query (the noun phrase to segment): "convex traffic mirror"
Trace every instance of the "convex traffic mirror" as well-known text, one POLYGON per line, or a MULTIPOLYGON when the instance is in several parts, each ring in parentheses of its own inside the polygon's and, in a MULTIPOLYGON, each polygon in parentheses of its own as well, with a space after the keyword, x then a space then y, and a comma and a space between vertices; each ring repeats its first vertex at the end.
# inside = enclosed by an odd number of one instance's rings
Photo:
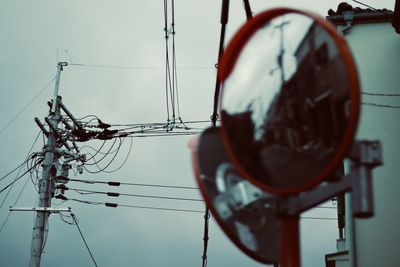
POLYGON ((360 101, 357 73, 353 59, 344 39, 329 22, 311 13, 289 9, 273 9, 260 14, 245 24, 233 38, 227 48, 220 65, 219 73, 222 83, 221 112, 221 132, 224 145, 228 156, 241 176, 267 191, 279 194, 294 194, 307 190, 323 181, 339 166, 352 143, 358 122, 360 101))
POLYGON ((264 192, 239 176, 228 159, 224 148, 222 142, 219 128, 209 128, 202 133, 195 142, 193 139, 191 145, 193 167, 197 183, 201 193, 212 213, 214 218, 225 233, 235 245, 250 257, 260 262, 272 264, 279 262, 279 219, 273 204, 274 199, 271 194, 264 192))

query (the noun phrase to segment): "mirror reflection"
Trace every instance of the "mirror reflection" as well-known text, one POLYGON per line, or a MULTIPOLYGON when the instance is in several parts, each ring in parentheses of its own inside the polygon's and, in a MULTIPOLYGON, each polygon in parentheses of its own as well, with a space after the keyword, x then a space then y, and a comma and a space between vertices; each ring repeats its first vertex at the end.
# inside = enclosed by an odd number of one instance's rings
POLYGON ((244 252, 255 260, 265 263, 273 263, 278 261, 279 253, 279 222, 274 208, 272 195, 264 192, 239 176, 228 159, 223 145, 219 129, 215 128, 211 128, 203 132, 199 138, 196 156, 198 167, 198 172, 195 176, 202 194, 213 214, 213 216, 230 239, 244 252))
POLYGON ((222 109, 222 125, 228 144, 228 149, 244 171, 255 180, 264 185, 280 189, 295 188, 317 178, 333 157, 342 140, 348 123, 350 100, 349 92, 350 88, 344 61, 332 37, 317 23, 307 16, 296 14, 288 14, 273 19, 257 30, 241 52, 230 76, 223 82, 222 109))

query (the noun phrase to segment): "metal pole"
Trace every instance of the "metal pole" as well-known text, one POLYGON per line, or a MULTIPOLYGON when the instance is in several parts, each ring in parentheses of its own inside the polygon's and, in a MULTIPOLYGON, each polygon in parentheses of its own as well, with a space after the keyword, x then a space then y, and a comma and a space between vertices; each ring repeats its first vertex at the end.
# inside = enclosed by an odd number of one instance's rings
POLYGON ((341 240, 345 239, 344 235, 345 225, 345 218, 346 214, 345 209, 345 198, 344 193, 342 193, 337 196, 337 213, 338 221, 339 239, 341 240))
POLYGON ((57 73, 55 85, 53 100, 51 109, 51 113, 54 113, 56 109, 56 102, 58 94, 59 85, 60 79, 62 68, 62 62, 58 62, 57 67, 57 73))
POLYGON ((299 221, 299 217, 297 216, 283 215, 280 219, 280 240, 281 244, 280 253, 280 260, 279 264, 283 267, 300 267, 300 242, 299 221))
MULTIPOLYGON (((43 170, 42 178, 39 182, 39 193, 38 208, 51 207, 51 179, 55 174, 53 172, 54 164, 57 159, 55 154, 56 142, 56 137, 57 133, 52 129, 57 129, 60 121, 60 97, 57 97, 58 93, 59 81, 63 64, 59 62, 58 66, 56 82, 54 92, 55 98, 53 99, 53 103, 49 118, 52 127, 49 127, 49 132, 47 142, 45 149, 45 157, 43 165, 42 164, 43 170)), ((31 245, 31 254, 29 264, 30 267, 40 267, 41 256, 45 239, 45 228, 48 222, 49 211, 37 211, 35 223, 33 229, 31 245)))

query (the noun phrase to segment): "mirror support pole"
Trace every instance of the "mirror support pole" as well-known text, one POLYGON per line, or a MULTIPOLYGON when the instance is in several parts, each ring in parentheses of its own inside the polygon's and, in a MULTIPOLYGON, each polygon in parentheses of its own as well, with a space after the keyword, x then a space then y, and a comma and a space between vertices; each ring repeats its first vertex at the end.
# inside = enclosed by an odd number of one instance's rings
MULTIPOLYGON (((320 186, 315 189, 297 196, 291 196, 279 198, 277 209, 280 214, 280 240, 281 244, 280 251, 280 267, 291 267, 300 266, 299 221, 300 214, 342 193, 352 191, 353 214, 353 218, 367 218, 372 217, 374 213, 373 204, 372 170, 383 163, 381 145, 379 141, 356 141, 353 146, 348 156, 351 164, 351 171, 339 181, 320 186)), ((355 247, 352 252, 355 253, 355 247)))
POLYGON ((280 265, 278 266, 285 267, 297 267, 301 266, 300 263, 300 243, 299 220, 299 216, 293 216, 283 215, 280 219, 280 241, 281 246, 280 251, 281 251, 280 256, 280 265))

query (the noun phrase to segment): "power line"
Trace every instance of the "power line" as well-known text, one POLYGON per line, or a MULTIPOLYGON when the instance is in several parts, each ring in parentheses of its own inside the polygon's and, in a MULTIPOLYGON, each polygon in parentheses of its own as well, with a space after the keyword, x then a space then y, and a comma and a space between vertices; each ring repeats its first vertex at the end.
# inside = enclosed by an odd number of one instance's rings
MULTIPOLYGON (((167 124, 163 122, 154 122, 152 123, 139 123, 121 124, 109 124, 113 127, 124 126, 136 126, 140 127, 144 125, 147 126, 164 126, 167 124)), ((186 124, 204 123, 208 123, 211 121, 209 120, 193 120, 191 121, 182 121, 186 124)))
POLYGON ((168 1, 164 0, 164 21, 165 43, 165 74, 166 78, 165 89, 166 100, 167 116, 167 127, 171 121, 172 123, 172 128, 175 124, 175 120, 178 119, 182 123, 183 123, 180 112, 179 94, 178 85, 178 81, 176 57, 175 33, 175 1, 171 0, 171 27, 169 30, 168 27, 169 20, 168 18, 169 8, 168 1), (170 36, 172 36, 172 49, 169 44, 170 36), (172 54, 172 63, 170 60, 170 49, 172 54), (170 121, 170 113, 172 113, 172 118, 170 121))
POLYGON ((21 175, 18 177, 12 182, 2 189, 0 190, 0 194, 1 193, 11 186, 20 179, 26 174, 36 167, 39 164, 35 164, 34 166, 30 168, 21 175))
MULTIPOLYGON (((97 150, 89 146, 85 146, 80 149, 83 149, 84 147, 88 147, 96 151, 97 152, 93 155, 92 155, 88 153, 84 153, 92 156, 92 157, 86 160, 86 162, 93 159, 97 154, 105 155, 102 159, 95 161, 98 163, 102 161, 106 156, 111 154, 118 153, 119 148, 117 147, 116 149, 112 150, 116 142, 116 139, 114 139, 114 141, 112 145, 108 150, 107 152, 103 152, 101 151, 104 145, 106 144, 107 140, 104 141, 102 145, 101 145, 99 149, 97 149, 97 150)), ((88 165, 95 165, 95 163, 91 163, 93 164, 85 164, 88 165)))
MULTIPOLYGON (((166 101, 167 117, 167 121, 169 124, 170 118, 169 97, 169 91, 173 92, 172 91, 171 78, 170 72, 169 53, 169 43, 168 38, 169 40, 168 19, 167 0, 164 0, 164 22, 165 42, 165 65, 166 63, 165 74, 166 78, 165 83, 166 81, 165 88, 166 101)), ((172 107, 172 111, 174 112, 174 102, 172 99, 171 103, 172 107)), ((172 93, 170 93, 171 95, 171 99, 172 97, 172 93)))
POLYGON ((206 267, 207 265, 207 254, 209 235, 208 236, 209 228, 209 221, 210 217, 209 208, 206 206, 205 210, 204 219, 205 220, 204 225, 203 245, 202 266, 202 267, 206 267))
MULTIPOLYGON (((221 26, 220 35, 219 46, 217 62, 216 66, 219 66, 220 61, 221 61, 224 50, 225 36, 226 30, 226 26, 228 22, 229 12, 229 0, 223 0, 222 3, 221 12, 221 16, 220 20, 221 26)), ((221 82, 220 78, 217 73, 215 85, 213 104, 213 112, 211 116, 212 126, 216 127, 216 122, 219 116, 218 112, 219 98, 220 98, 221 82)))
POLYGON ((400 97, 400 94, 393 94, 379 93, 363 92, 360 94, 372 96, 377 96, 392 97, 400 97))
POLYGON ((104 141, 102 145, 97 150, 89 146, 85 146, 92 149, 96 151, 97 152, 93 155, 92 155, 88 153, 84 153, 91 156, 89 159, 85 160, 85 162, 83 166, 88 173, 97 173, 101 172, 110 173, 116 172, 124 166, 128 159, 132 149, 133 139, 131 138, 128 152, 123 162, 116 168, 112 170, 108 171, 106 169, 110 166, 117 156, 124 141, 124 139, 120 138, 119 139, 119 143, 118 148, 111 152, 117 140, 118 139, 114 138, 114 141, 110 148, 109 148, 107 152, 101 152, 101 150, 104 145, 106 141, 104 141), (110 161, 106 164, 106 166, 101 168, 99 165, 100 162, 106 158, 106 157, 111 154, 115 154, 114 155, 110 161), (89 170, 86 166, 92 166, 90 165, 95 165, 98 169, 98 171, 93 171, 89 170), (95 159, 96 154, 103 154, 102 158, 99 160, 95 159), (93 160, 93 163, 85 163, 87 162, 91 162, 89 161, 93 160))
POLYGON ((50 82, 43 87, 25 106, 21 108, 21 110, 7 123, 1 128, 0 133, 1 134, 20 116, 22 112, 26 110, 44 91, 49 87, 56 78, 55 76, 54 78, 52 78, 50 82))
POLYGON ((111 160, 107 163, 105 167, 101 168, 98 165, 98 163, 107 157, 107 155, 109 155, 111 150, 114 146, 114 143, 115 145, 117 139, 114 139, 114 142, 110 148, 104 155, 100 160, 96 161, 92 164, 85 164, 84 166, 85 170, 89 172, 90 173, 95 174, 103 171, 107 168, 109 167, 109 166, 115 159, 118 154, 120 148, 122 144, 121 141, 120 137, 119 140, 120 142, 117 149, 114 154, 114 155, 111 160), (85 165, 96 165, 96 167, 100 170, 96 171, 91 171, 86 168, 85 165))
POLYGON ((195 131, 197 132, 189 132, 187 133, 183 132, 175 133, 177 132, 172 132, 161 134, 142 134, 134 136, 130 136, 130 135, 137 134, 139 133, 128 133, 128 135, 126 136, 116 136, 120 138, 133 137, 139 138, 150 137, 163 137, 180 136, 188 136, 195 135, 200 133, 200 131, 195 131))
MULTIPOLYGON (((191 128, 187 126, 190 124, 197 123, 205 123, 205 121, 195 121, 185 122, 180 118, 177 120, 167 121, 167 123, 154 123, 132 124, 110 124, 101 122, 96 116, 99 124, 90 124, 94 119, 89 120, 89 122, 79 122, 82 128, 80 131, 64 133, 63 137, 67 140, 73 142, 77 140, 85 142, 85 141, 97 139, 102 140, 108 140, 117 138, 138 137, 154 137, 167 136, 190 135, 198 134, 200 131, 204 130, 204 127, 191 128), (96 128, 96 130, 87 130, 83 128, 96 128), (110 127, 116 127, 118 126, 123 128, 110 129, 110 127)), ((90 158, 91 159, 101 151, 94 149, 97 153, 90 158)), ((112 152, 107 152, 104 154, 109 154, 112 152)), ((94 163, 86 165, 96 165, 94 163)))
POLYGON ((112 171, 108 171, 104 170, 105 173, 113 173, 121 169, 126 163, 130 155, 132 149, 133 139, 131 138, 130 142, 130 146, 127 154, 124 160, 120 166, 113 170, 112 171))
MULTIPOLYGON (((145 71, 160 71, 165 70, 165 67, 155 67, 135 66, 130 66, 114 65, 94 64, 74 63, 69 63, 69 66, 85 67, 94 68, 118 69, 142 70, 145 71)), ((210 67, 179 67, 176 69, 183 70, 191 70, 195 71, 202 70, 213 70, 216 68, 210 67)))
POLYGON ((139 197, 144 198, 163 199, 176 200, 191 201, 195 201, 204 202, 204 200, 202 199, 189 198, 177 197, 160 196, 150 195, 133 194, 123 193, 110 192, 96 191, 83 189, 69 188, 68 188, 64 186, 60 189, 72 190, 78 192, 78 193, 83 195, 90 194, 101 194, 113 197, 126 196, 139 197))
POLYGON ((27 161, 26 159, 25 161, 12 170, 2 177, 0 178, 0 182, 1 181, 6 178, 11 174, 24 165, 27 161))
MULTIPOLYGON (((92 147, 87 145, 82 147, 81 148, 82 151, 85 147, 87 147, 95 151, 95 154, 93 155, 88 159, 85 160, 87 161, 92 160, 97 154, 101 154, 104 155, 109 153, 107 153, 101 152, 101 150, 106 143, 108 141, 104 140, 106 141, 103 141, 102 145, 96 150, 96 149, 92 147)), ((84 154, 88 154, 90 153, 86 153, 84 154)), ((90 165, 92 164, 87 164, 90 165)))
POLYGON ((65 215, 61 212, 59 214, 61 220, 65 223, 71 225, 75 224, 74 223, 73 221, 71 222, 72 221, 68 221, 64 218, 70 218, 73 216, 69 216, 65 215))
POLYGON ((75 215, 72 213, 71 212, 71 216, 73 219, 83 241, 86 247, 87 251, 88 251, 93 262, 96 267, 98 266, 95 260, 87 243, 80 228, 77 220, 75 215))
POLYGON ((362 102, 363 105, 365 105, 379 107, 387 108, 400 109, 400 106, 387 105, 374 103, 366 102, 362 102))
MULTIPOLYGON (((24 163, 19 166, 19 169, 17 173, 15 178, 17 178, 19 175, 22 169, 23 164, 25 164, 29 160, 29 156, 31 153, 40 135, 41 131, 40 130, 32 145, 29 150, 27 154, 27 156, 24 162, 24 163)), ((2 202, 0 205, 0 209, 2 208, 10 192, 11 192, 12 186, 11 186, 7 192, 7 193, 2 202)), ((21 194, 23 190, 24 190, 27 183, 28 182, 26 182, 20 194, 21 194)), ((0 181, 3 179, 5 178, 1 178, 0 181)), ((32 159, 32 156, 31 157, 32 159)), ((19 197, 18 198, 19 200, 19 197)))
MULTIPOLYGON (((24 185, 23 186, 16 200, 14 201, 13 206, 17 206, 16 205, 19 200, 29 181, 29 177, 27 177, 27 178, 24 185)), ((1 232, 8 221, 9 218, 11 214, 11 211, 9 211, 3 223, 0 228, 0 234, 1 232)))
POLYGON ((394 14, 383 12, 385 11, 379 10, 373 7, 362 2, 356 0, 352 0, 352 1, 364 6, 369 8, 377 12, 384 14, 388 16, 392 16, 394 14))
POLYGON ((326 220, 337 221, 337 218, 323 217, 314 217, 304 216, 300 216, 301 219, 305 219, 318 220, 326 220))
POLYGON ((203 213, 203 211, 197 210, 187 209, 183 209, 167 208, 161 207, 145 206, 129 205, 119 204, 118 206, 124 207, 135 208, 143 209, 156 210, 170 211, 183 212, 199 213, 203 213))
POLYGON ((62 178, 63 180, 70 181, 85 183, 92 184, 98 183, 101 184, 107 184, 110 186, 116 186, 125 185, 134 186, 153 187, 165 188, 184 189, 189 189, 198 190, 198 187, 183 186, 171 185, 152 184, 142 183, 131 183, 112 181, 106 181, 92 180, 74 179, 66 178, 62 178))
MULTIPOLYGON (((224 50, 224 44, 225 38, 226 26, 228 22, 229 12, 229 0, 222 0, 221 13, 221 17, 220 19, 221 27, 219 45, 218 55, 216 67, 218 67, 222 57, 224 50)), ((213 110, 212 114, 210 118, 212 127, 216 127, 219 115, 218 112, 218 106, 219 102, 221 85, 221 81, 217 71, 215 86, 213 104, 213 110)), ((207 267, 207 255, 208 243, 209 239, 208 232, 210 213, 209 207, 206 205, 204 213, 204 220, 205 218, 204 225, 203 248, 202 263, 202 267, 207 267)))
POLYGON ((140 209, 157 210, 169 211, 182 212, 199 213, 203 213, 204 211, 189 209, 183 209, 171 208, 152 206, 145 206, 135 205, 121 204, 106 202, 100 202, 83 200, 71 198, 68 198, 62 195, 57 195, 56 197, 57 199, 61 199, 67 201, 69 200, 85 204, 94 205, 103 205, 107 207, 114 208, 121 207, 136 208, 140 209))

